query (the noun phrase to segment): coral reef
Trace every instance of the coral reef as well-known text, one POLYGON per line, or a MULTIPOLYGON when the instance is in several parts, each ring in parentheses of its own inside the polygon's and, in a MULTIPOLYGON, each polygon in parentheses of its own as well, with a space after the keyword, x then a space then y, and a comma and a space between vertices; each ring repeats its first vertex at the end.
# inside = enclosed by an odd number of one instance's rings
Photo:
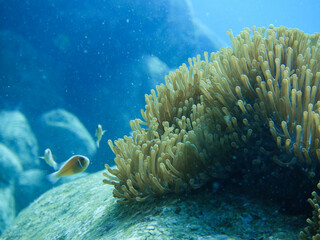
POLYGON ((320 129, 319 125, 320 119, 319 113, 320 101, 319 85, 320 79, 320 44, 319 33, 309 35, 297 29, 277 28, 270 25, 268 29, 252 27, 252 32, 247 28, 234 38, 231 29, 228 33, 232 42, 232 48, 222 48, 219 52, 204 55, 204 61, 198 56, 189 60, 189 68, 184 64, 177 70, 165 77, 165 84, 156 87, 156 91, 152 90, 150 95, 146 95, 146 109, 141 111, 144 120, 137 119, 130 122, 133 133, 132 137, 125 137, 109 144, 115 155, 116 169, 106 165, 107 171, 103 183, 113 184, 115 188, 113 192, 119 203, 127 203, 133 201, 142 201, 150 196, 183 191, 189 188, 198 188, 212 178, 225 177, 232 173, 245 156, 251 152, 258 152, 263 154, 269 159, 284 167, 298 167, 310 177, 316 176, 318 172, 320 156, 319 141, 320 129))

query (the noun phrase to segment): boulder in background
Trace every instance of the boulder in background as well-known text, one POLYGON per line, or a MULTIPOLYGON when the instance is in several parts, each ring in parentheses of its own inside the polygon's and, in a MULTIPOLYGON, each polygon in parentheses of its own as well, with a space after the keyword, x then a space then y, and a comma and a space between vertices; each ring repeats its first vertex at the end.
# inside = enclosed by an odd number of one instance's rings
POLYGON ((0 183, 4 183, 4 184, 8 185, 12 184, 17 176, 22 172, 23 168, 18 158, 8 147, 1 143, 0 144, 0 183))
POLYGON ((21 112, 17 111, 0 111, 0 141, 5 145, 13 152, 15 153, 19 160, 25 170, 33 168, 38 167, 40 162, 38 155, 38 142, 31 128, 27 119, 21 112))
POLYGON ((95 142, 93 138, 88 131, 76 116, 69 112, 63 109, 56 109, 45 113, 40 117, 39 121, 38 128, 36 129, 41 148, 43 149, 50 148, 54 156, 55 161, 61 163, 67 160, 73 155, 78 154, 86 156, 90 158, 96 153, 96 146, 95 142))

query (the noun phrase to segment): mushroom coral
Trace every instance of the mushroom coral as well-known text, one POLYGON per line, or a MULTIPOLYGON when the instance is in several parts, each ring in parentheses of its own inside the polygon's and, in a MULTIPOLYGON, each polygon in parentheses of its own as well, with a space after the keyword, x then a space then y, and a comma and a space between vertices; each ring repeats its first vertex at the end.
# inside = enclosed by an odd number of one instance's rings
POLYGON ((309 35, 297 29, 277 28, 271 25, 267 28, 245 28, 238 36, 234 37, 232 31, 228 31, 233 47, 222 48, 217 52, 209 54, 204 52, 204 60, 199 56, 188 60, 189 68, 185 63, 174 72, 165 77, 165 83, 158 86, 150 94, 145 96, 146 102, 145 110, 141 110, 142 119, 135 119, 130 122, 133 133, 131 137, 126 136, 113 142, 108 142, 115 155, 116 168, 106 167, 104 183, 114 185, 113 195, 119 199, 117 203, 128 203, 134 201, 142 201, 151 196, 165 194, 171 192, 182 192, 188 189, 198 188, 213 178, 223 178, 232 173, 246 155, 257 151, 266 155, 268 160, 273 161, 283 167, 298 167, 311 178, 319 175, 320 148, 319 144, 320 134, 320 88, 320 46, 319 33, 309 35))

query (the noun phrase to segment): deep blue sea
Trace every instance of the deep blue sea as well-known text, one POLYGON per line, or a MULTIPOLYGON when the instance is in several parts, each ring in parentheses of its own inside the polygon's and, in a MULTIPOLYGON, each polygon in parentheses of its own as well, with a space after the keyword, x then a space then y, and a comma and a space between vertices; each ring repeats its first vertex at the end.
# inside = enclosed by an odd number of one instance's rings
POLYGON ((165 0, 160 1, 90 0, 33 0, 29 1, 0 0, 0 156, 0 187, 10 184, 16 185, 17 192, 12 193, 14 198, 23 196, 26 200, 22 202, 17 199, 15 214, 53 185, 45 180, 47 175, 53 172, 52 168, 38 157, 44 155, 45 149, 50 148, 56 162, 61 164, 74 154, 81 154, 89 157, 91 161, 87 173, 103 170, 105 162, 112 165, 114 156, 107 143, 108 139, 115 140, 131 133, 131 129, 129 123, 130 119, 141 118, 140 111, 145 105, 145 97, 156 85, 164 82, 164 76, 173 71, 192 57, 205 51, 212 52, 231 45, 226 31, 232 29, 235 36, 245 27, 274 25, 300 29, 309 34, 320 31, 320 0, 296 1, 267 1, 165 0), (99 123, 105 132, 97 149, 95 131, 99 123), (26 182, 21 180, 31 178, 26 182))

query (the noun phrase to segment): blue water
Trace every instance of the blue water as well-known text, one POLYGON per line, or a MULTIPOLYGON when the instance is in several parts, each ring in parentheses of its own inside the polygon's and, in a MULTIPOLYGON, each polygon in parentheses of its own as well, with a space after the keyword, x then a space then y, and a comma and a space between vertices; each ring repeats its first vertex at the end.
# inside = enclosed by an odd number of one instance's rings
MULTIPOLYGON (((106 143, 107 139, 116 139, 130 133, 129 120, 140 116, 140 109, 144 107, 144 95, 157 84, 161 83, 168 71, 176 68, 191 57, 204 51, 216 51, 221 46, 220 42, 214 43, 204 31, 197 36, 198 31, 193 25, 193 16, 188 5, 181 1, 174 3, 167 1, 154 2, 148 1, 96 1, 1 1, 0 25, 2 33, 1 56, 1 78, 0 101, 2 108, 11 110, 18 109, 26 116, 36 135, 46 138, 45 134, 37 132, 37 120, 47 111, 58 108, 62 108, 77 116, 94 138, 96 125, 101 123, 106 131, 101 147, 94 157, 89 171, 101 170, 106 162, 112 163, 113 155, 106 143)), ((39 156, 48 147, 59 148, 50 144, 42 145, 43 140, 39 139, 39 156)), ((64 147, 68 147, 67 142, 64 147)))
POLYGON ((228 29, 232 29, 234 34, 237 35, 244 27, 250 27, 254 25, 258 27, 264 26, 267 27, 271 24, 275 26, 284 26, 292 28, 298 28, 306 33, 311 34, 315 32, 319 32, 320 26, 319 16, 320 6, 320 1, 315 0, 299 1, 293 0, 295 1, 286 0, 282 1, 270 0, 272 1, 252 0, 241 1, 233 0, 220 1, 216 0, 191 0, 192 9, 194 16, 217 34, 222 40, 228 44, 231 44, 229 37, 225 34, 228 29))
MULTIPOLYGON (((57 136, 55 132, 48 132, 39 127, 43 116, 50 111, 56 109, 63 109, 76 116, 88 131, 93 140, 97 124, 101 124, 106 131, 96 153, 90 155, 91 163, 87 172, 92 172, 103 169, 105 163, 112 164, 114 156, 108 147, 107 139, 115 140, 130 134, 129 120, 140 117, 140 111, 145 105, 144 96, 153 88, 164 81, 164 75, 186 62, 188 58, 204 52, 218 51, 220 47, 229 46, 231 42, 225 32, 231 28, 236 36, 244 27, 278 25, 299 28, 308 33, 320 32, 319 14, 320 10, 320 1, 215 1, 207 0, 147 1, 85 0, 81 1, 43 0, 25 1, 1 0, 0 7, 0 111, 19 111, 25 116, 37 140, 37 152, 40 157, 46 148, 50 148, 60 157, 56 160, 61 163, 68 158, 68 151, 77 154, 70 142, 73 136, 57 136), (53 141, 57 137, 67 140, 58 144, 53 141)), ((38 168, 47 175, 53 170, 42 161, 38 168)), ((2 137, 0 142, 6 142, 2 137)))

